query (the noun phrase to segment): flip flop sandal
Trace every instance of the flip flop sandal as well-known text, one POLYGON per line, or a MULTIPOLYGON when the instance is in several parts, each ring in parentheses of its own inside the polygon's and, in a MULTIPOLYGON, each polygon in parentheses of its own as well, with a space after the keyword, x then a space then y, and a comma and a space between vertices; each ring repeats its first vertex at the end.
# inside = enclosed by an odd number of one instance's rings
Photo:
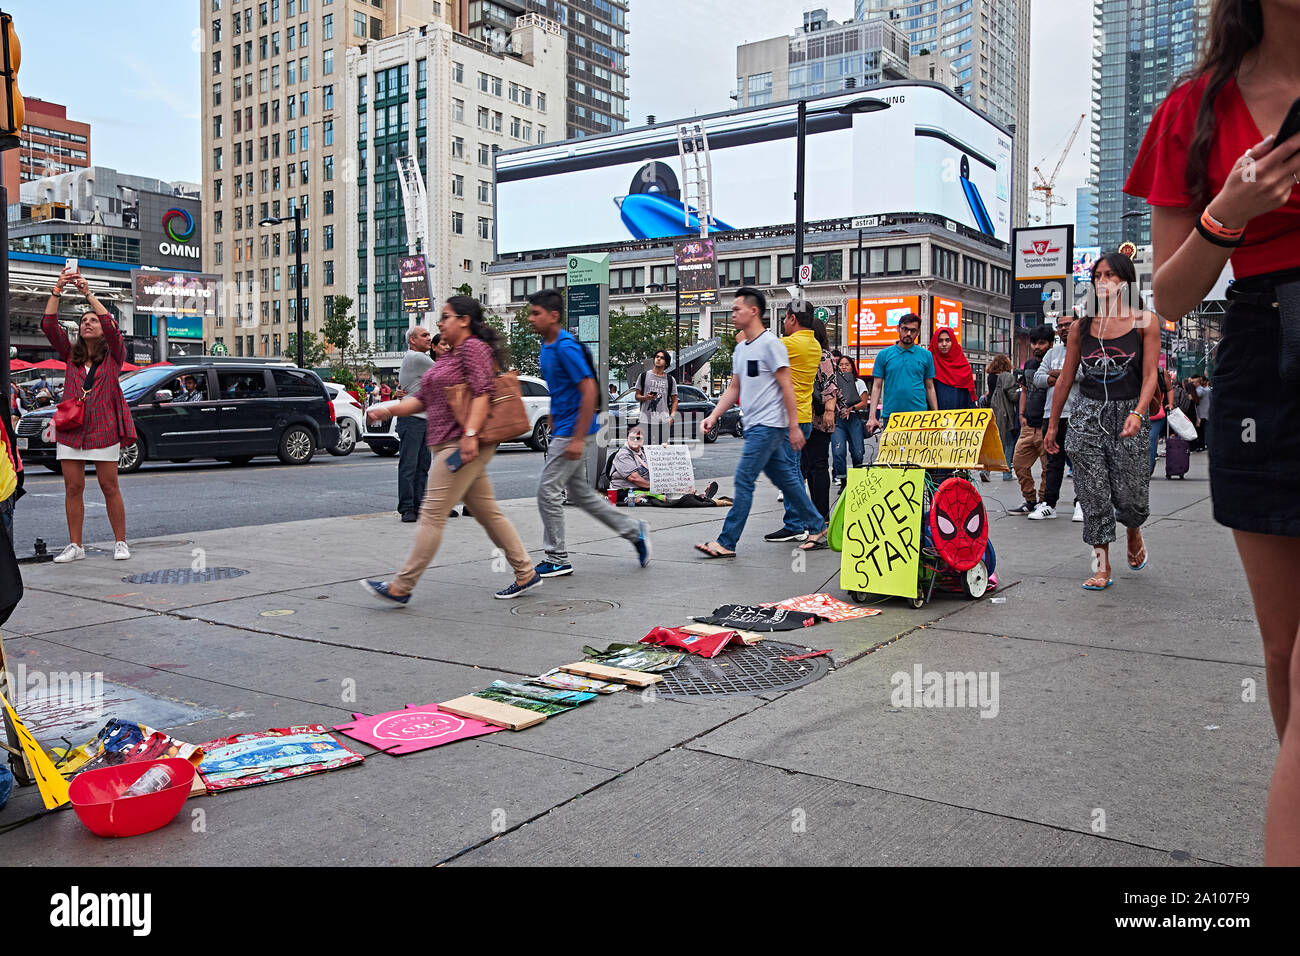
POLYGON ((1129 562, 1129 568, 1135 571, 1140 571, 1148 564, 1147 554, 1147 550, 1144 545, 1141 551, 1142 559, 1139 564, 1133 564, 1133 563, 1130 557, 1129 562))
POLYGON ((1083 589, 1093 591, 1103 591, 1113 584, 1113 579, 1108 578, 1104 586, 1096 586, 1085 582, 1082 586, 1083 589))
POLYGON ((704 544, 696 544, 694 548, 707 558, 712 559, 735 558, 736 552, 716 551, 708 545, 704 544))
POLYGON ((829 549, 829 544, 827 539, 823 538, 821 540, 811 539, 800 545, 800 550, 805 551, 811 551, 829 549))

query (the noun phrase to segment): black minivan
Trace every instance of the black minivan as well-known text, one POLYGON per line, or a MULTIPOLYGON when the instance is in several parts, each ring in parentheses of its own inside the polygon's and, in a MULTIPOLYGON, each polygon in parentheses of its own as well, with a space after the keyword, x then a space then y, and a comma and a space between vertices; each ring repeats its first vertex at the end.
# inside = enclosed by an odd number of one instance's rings
MULTIPOLYGON (((197 458, 217 459, 242 465, 259 456, 277 455, 282 463, 294 465, 310 462, 317 448, 329 448, 338 442, 339 431, 329 394, 316 372, 287 365, 243 363, 236 361, 148 367, 123 377, 120 382, 137 431, 137 440, 120 449, 119 472, 132 473, 147 460, 188 461, 197 458), (184 380, 193 377, 195 387, 188 391, 184 380)), ((24 415, 17 425, 18 449, 27 463, 40 464, 59 472, 53 435, 53 407, 24 415)))

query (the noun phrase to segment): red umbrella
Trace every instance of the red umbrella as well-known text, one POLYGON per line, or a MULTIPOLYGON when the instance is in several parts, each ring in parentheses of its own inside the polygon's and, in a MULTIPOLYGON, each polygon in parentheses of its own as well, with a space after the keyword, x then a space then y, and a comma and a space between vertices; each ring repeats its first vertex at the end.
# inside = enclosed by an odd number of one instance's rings
POLYGON ((65 363, 56 359, 51 359, 37 363, 31 367, 38 369, 51 370, 66 371, 66 367, 65 363))
POLYGON ((20 359, 15 358, 10 360, 10 367, 11 371, 19 371, 29 369, 32 367, 32 363, 27 362, 20 359))

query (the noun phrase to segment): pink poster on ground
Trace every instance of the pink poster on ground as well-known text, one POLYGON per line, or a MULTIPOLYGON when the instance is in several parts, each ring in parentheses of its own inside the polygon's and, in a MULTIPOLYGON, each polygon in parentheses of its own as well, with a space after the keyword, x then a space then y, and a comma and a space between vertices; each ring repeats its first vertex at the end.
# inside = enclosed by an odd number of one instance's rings
POLYGON ((855 607, 839 600, 826 593, 819 593, 794 597, 783 601, 759 605, 763 607, 778 607, 801 612, 815 614, 831 622, 837 622, 874 616, 882 613, 880 609, 873 608, 855 607))
POLYGON ((333 728, 348 736, 392 755, 403 755, 461 740, 496 732, 504 728, 439 711, 436 704, 424 705, 408 705, 406 709, 369 716, 354 714, 354 721, 333 728))

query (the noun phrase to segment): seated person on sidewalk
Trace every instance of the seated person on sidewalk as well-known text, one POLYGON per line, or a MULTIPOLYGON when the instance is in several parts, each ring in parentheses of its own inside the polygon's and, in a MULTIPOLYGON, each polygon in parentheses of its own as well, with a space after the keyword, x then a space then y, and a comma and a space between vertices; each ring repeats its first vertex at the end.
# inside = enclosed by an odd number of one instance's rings
MULTIPOLYGON (((618 501, 623 504, 629 491, 647 491, 650 487, 650 472, 644 448, 644 432, 642 426, 637 425, 629 430, 626 444, 615 453, 610 468, 610 488, 619 492, 618 501)), ((642 500, 644 504, 655 506, 696 507, 731 505, 730 499, 714 499, 718 486, 716 482, 711 482, 703 494, 685 494, 654 495, 642 500)))

